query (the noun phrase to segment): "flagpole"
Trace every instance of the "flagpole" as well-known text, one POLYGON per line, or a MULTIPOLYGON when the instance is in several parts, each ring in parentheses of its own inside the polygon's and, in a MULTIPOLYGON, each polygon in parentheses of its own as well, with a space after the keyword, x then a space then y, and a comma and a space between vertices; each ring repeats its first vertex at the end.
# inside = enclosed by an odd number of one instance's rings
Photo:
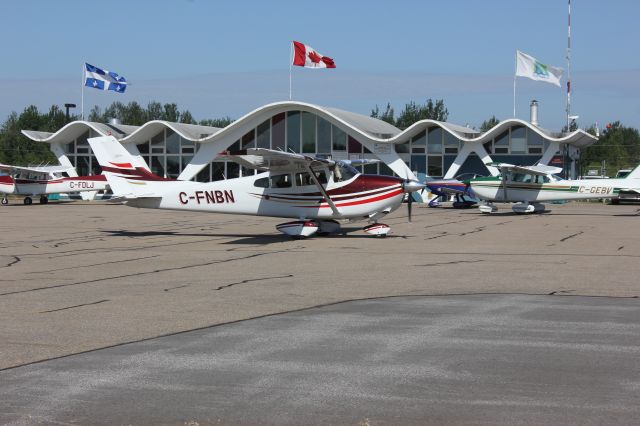
POLYGON ((517 53, 516 51, 515 62, 514 76, 513 83, 513 116, 515 119, 516 115, 516 84, 517 64, 517 53))
POLYGON ((289 67, 289 99, 291 102, 292 98, 292 72, 293 52, 293 42, 291 42, 290 56, 289 67))
POLYGON ((81 120, 84 120, 84 77, 85 65, 83 62, 82 66, 81 81, 81 120))
POLYGON ((571 25, 571 0, 568 0, 568 29, 567 52, 567 93, 566 110, 567 128, 567 132, 570 132, 570 64, 571 42, 571 33, 570 29, 571 25))

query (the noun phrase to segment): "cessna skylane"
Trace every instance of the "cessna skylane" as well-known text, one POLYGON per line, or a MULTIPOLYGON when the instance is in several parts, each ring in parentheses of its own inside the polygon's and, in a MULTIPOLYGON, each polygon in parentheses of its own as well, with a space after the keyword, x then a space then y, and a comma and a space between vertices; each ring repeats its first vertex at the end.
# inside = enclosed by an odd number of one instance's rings
POLYGON ((640 165, 624 178, 602 179, 565 180, 555 175, 561 172, 561 168, 545 165, 523 166, 501 163, 488 163, 487 166, 497 167, 500 171, 500 176, 478 178, 467 181, 476 196, 486 202, 478 207, 482 213, 491 213, 497 211, 497 207, 491 203, 495 201, 517 203, 512 206, 513 211, 517 213, 535 213, 544 211, 545 207, 541 202, 568 200, 578 200, 612 198, 617 198, 620 191, 624 191, 640 193, 640 165))
POLYGON ((59 166, 43 166, 25 167, 0 164, 0 171, 7 174, 0 176, 0 194, 4 194, 1 202, 2 206, 8 204, 7 194, 25 195, 24 204, 28 205, 32 204, 32 196, 40 195, 40 203, 45 205, 48 201, 47 194, 106 190, 107 183, 103 175, 72 177, 65 177, 61 174, 68 171, 73 167, 59 166))
MULTIPOLYGON (((133 156, 112 136, 87 139, 115 196, 114 200, 124 201, 128 206, 142 208, 181 210, 291 218, 296 220, 277 225, 276 230, 293 237, 307 237, 314 234, 323 235, 340 232, 341 222, 364 220, 371 223, 363 228, 367 234, 385 237, 391 228, 387 225, 377 221, 398 208, 407 194, 422 189, 426 186, 415 180, 386 176, 360 174, 348 161, 338 161, 261 148, 252 148, 237 152, 228 152, 223 154, 225 158, 261 172, 255 175, 205 183, 189 181, 179 181, 156 176, 144 168, 136 167, 133 156)), ((409 197, 409 221, 411 216, 411 202, 409 197)))

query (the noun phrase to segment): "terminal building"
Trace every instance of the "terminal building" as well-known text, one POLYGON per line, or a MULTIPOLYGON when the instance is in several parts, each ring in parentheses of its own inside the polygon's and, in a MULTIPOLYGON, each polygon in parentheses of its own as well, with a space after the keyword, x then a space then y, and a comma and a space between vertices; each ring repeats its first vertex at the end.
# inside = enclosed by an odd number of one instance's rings
POLYGON ((434 177, 452 178, 462 174, 497 175, 497 169, 484 165, 495 160, 524 166, 539 163, 563 166, 568 176, 574 176, 580 149, 597 142, 597 138, 581 130, 560 134, 552 133, 540 127, 537 121, 537 103, 532 101, 531 122, 513 118, 505 120, 483 133, 468 127, 434 120, 421 120, 403 131, 383 121, 355 113, 301 102, 287 101, 265 105, 251 112, 224 128, 220 128, 162 121, 151 121, 141 126, 132 126, 113 121, 109 124, 75 120, 54 133, 25 130, 21 132, 34 141, 47 143, 62 165, 73 166, 78 175, 100 174, 100 169, 86 140, 91 137, 113 135, 135 158, 139 166, 148 167, 154 174, 184 180, 210 181, 244 176, 255 172, 218 157, 218 153, 255 147, 285 150, 312 156, 322 156, 334 159, 380 159, 379 164, 368 164, 361 167, 363 173, 397 175, 404 178, 421 177, 425 174, 434 177))

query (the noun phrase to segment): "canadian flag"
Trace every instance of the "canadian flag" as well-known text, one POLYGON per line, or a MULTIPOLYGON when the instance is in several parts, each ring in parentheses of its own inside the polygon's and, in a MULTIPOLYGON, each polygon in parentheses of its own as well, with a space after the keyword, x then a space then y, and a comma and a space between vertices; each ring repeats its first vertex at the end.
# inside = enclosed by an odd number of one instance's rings
POLYGON ((293 65, 311 68, 336 68, 334 61, 330 58, 322 55, 315 51, 312 47, 296 41, 293 41, 294 49, 294 54, 293 65))

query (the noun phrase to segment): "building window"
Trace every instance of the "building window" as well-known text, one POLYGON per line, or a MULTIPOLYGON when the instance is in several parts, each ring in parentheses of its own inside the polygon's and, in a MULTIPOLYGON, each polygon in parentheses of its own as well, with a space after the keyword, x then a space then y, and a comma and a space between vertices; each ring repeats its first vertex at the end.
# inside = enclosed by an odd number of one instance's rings
POLYGON ((203 168, 197 175, 196 177, 196 181, 201 182, 210 182, 211 180, 211 164, 209 164, 203 168))
POLYGON ((409 153, 409 143, 407 140, 407 142, 395 144, 395 147, 396 153, 400 154, 404 154, 409 153))
POLYGON ((180 154, 180 136, 170 129, 166 129, 166 154, 180 154))
POLYGON ((175 155, 166 155, 166 171, 167 177, 175 179, 179 176, 180 172, 180 157, 175 155))
POLYGON ((287 149, 296 153, 300 153, 300 111, 289 111, 287 114, 287 149))
POLYGON ((411 152, 415 154, 424 154, 426 151, 426 131, 422 131, 411 139, 411 152))
POLYGON ((430 155, 428 158, 428 162, 427 175, 434 177, 443 177, 443 161, 442 163, 443 157, 439 156, 430 155))
POLYGON ((429 129, 427 146, 429 154, 442 154, 443 147, 442 143, 443 133, 441 128, 438 127, 429 129))
POLYGON ((152 173, 159 176, 165 176, 165 166, 164 162, 165 158, 164 156, 153 156, 152 155, 151 160, 149 165, 152 173))
POLYGON ((303 153, 316 153, 316 117, 314 114, 307 112, 302 112, 302 143, 303 153))
POLYGON ((422 174, 426 173, 426 156, 424 155, 411 155, 411 165, 410 170, 411 170, 415 173, 422 173, 422 174))
POLYGON ((507 130, 494 139, 494 154, 509 154, 509 130, 507 130))
POLYGON ((165 150, 164 137, 164 130, 163 130, 151 139, 151 153, 154 154, 164 154, 165 150))
POLYGON ((349 135, 348 138, 348 150, 349 154, 361 154, 362 152, 362 147, 361 143, 356 140, 356 139, 349 135))
POLYGON ((317 117, 317 152, 320 154, 330 154, 332 145, 331 140, 331 124, 326 120, 320 117, 317 117))
POLYGON ((513 154, 525 154, 527 151, 526 128, 523 126, 516 126, 511 129, 511 147, 510 152, 513 154))
POLYGON ((244 150, 250 148, 255 148, 255 128, 254 128, 243 136, 241 140, 242 144, 241 149, 244 150))
POLYGON ((270 120, 266 120, 258 126, 257 131, 257 148, 263 148, 270 149, 270 132, 271 122, 270 120))
POLYGON ((218 162, 213 162, 210 164, 211 168, 211 180, 214 181, 224 180, 226 177, 226 172, 225 167, 227 162, 223 162, 217 161, 218 162))
POLYGON ((456 154, 458 153, 460 141, 454 136, 450 133, 448 132, 444 132, 444 150, 445 154, 456 154))
POLYGON ((332 146, 334 151, 346 151, 347 149, 346 139, 347 139, 345 132, 336 126, 332 126, 332 146))
POLYGON ((276 115, 272 117, 272 148, 275 149, 285 150, 285 113, 281 113, 276 115))
POLYGON ((149 141, 147 141, 137 145, 138 149, 138 150, 142 155, 149 154, 150 149, 149 146, 149 141))

